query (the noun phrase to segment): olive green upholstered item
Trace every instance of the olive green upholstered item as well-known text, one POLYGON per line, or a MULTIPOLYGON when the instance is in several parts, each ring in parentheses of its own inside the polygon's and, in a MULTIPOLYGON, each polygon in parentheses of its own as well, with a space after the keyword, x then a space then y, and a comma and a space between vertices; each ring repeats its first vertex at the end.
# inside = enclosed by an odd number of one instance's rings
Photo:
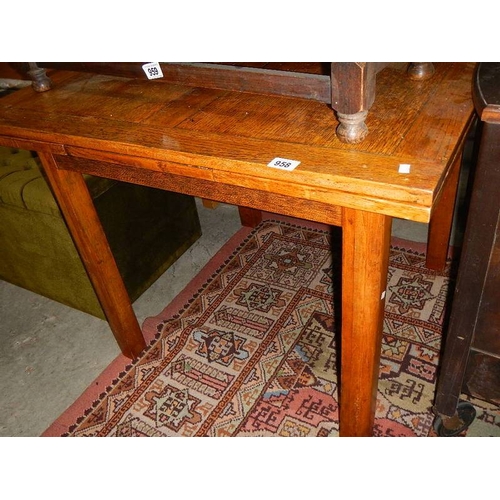
MULTIPOLYGON (((0 278, 14 284, 93 315, 103 318, 103 313, 61 214, 41 171, 38 158, 29 151, 0 147, 0 278)), ((86 181, 127 289, 133 302, 174 262, 200 237, 201 231, 195 201, 192 197, 164 191, 90 176, 86 176, 86 181)))

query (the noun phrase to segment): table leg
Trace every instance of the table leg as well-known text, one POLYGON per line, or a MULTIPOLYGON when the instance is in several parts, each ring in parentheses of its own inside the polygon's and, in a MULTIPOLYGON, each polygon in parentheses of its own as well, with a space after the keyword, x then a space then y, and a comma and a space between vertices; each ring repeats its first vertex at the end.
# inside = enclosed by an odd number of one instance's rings
POLYGON ((411 62, 407 71, 409 77, 413 80, 423 81, 428 79, 432 77, 435 73, 435 69, 433 63, 425 62, 413 62, 412 64, 411 62))
POLYGON ((453 221, 455 202, 456 202, 462 159, 462 154, 458 153, 455 157, 449 172, 447 182, 439 199, 430 220, 428 231, 428 240, 426 262, 426 267, 430 269, 439 271, 443 270, 446 264, 453 221))
POLYGON ((365 123, 368 112, 374 101, 376 88, 376 73, 384 67, 385 63, 368 62, 364 63, 342 62, 340 63, 331 63, 331 94, 332 108, 336 111, 339 122, 337 129, 337 137, 343 142, 354 144, 361 142, 367 135, 368 129, 365 123))
POLYGON ((58 169, 55 157, 49 153, 39 152, 39 156, 44 167, 45 172, 87 271, 112 331, 123 354, 130 358, 135 358, 146 346, 141 330, 131 304, 130 300, 93 203, 82 174, 66 170, 58 169))
POLYGON ((262 221, 262 211, 255 209, 250 208, 241 206, 238 206, 239 213, 242 226, 254 228, 262 221))
POLYGON ((31 62, 27 64, 29 65, 29 69, 27 73, 32 81, 32 87, 35 91, 40 92, 46 92, 52 88, 53 84, 46 74, 46 70, 37 66, 37 63, 31 62))
POLYGON ((351 209, 344 209, 342 223, 342 306, 340 351, 341 355, 340 382, 340 436, 372 436, 378 383, 384 309, 388 267, 392 217, 351 209))

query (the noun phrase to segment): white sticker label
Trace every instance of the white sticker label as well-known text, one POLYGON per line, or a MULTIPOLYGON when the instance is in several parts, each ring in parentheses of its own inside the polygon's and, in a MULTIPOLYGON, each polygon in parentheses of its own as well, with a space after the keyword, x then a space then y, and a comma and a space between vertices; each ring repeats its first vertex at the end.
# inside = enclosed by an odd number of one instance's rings
POLYGON ((411 164, 400 164, 399 167, 399 173, 410 173, 411 164))
POLYGON ((163 74, 159 63, 157 62, 151 62, 153 63, 144 64, 142 67, 148 79, 153 79, 162 78, 163 74))
POLYGON ((267 166, 284 170, 291 171, 295 169, 300 163, 300 161, 298 161, 277 157, 272 160, 267 166))

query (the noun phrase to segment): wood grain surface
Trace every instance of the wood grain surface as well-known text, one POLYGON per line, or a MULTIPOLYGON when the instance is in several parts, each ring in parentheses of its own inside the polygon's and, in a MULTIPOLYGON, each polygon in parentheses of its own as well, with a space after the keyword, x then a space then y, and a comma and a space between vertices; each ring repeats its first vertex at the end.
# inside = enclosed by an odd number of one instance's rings
POLYGON ((397 68, 387 67, 377 76, 377 97, 368 117, 370 133, 364 142, 355 146, 341 143, 334 134, 337 123, 333 112, 326 104, 304 99, 270 96, 197 88, 111 76, 57 72, 49 73, 56 87, 40 95, 27 88, 0 100, 0 135, 65 146, 66 155, 84 158, 89 156, 136 169, 147 169, 175 173, 228 185, 280 194, 308 200, 376 212, 407 219, 428 222, 447 175, 449 166, 474 114, 471 96, 472 63, 439 63, 433 77, 425 81, 411 81, 397 68), (292 173, 266 167, 277 156, 302 162, 292 173), (410 174, 399 173, 399 164, 411 164, 410 174))

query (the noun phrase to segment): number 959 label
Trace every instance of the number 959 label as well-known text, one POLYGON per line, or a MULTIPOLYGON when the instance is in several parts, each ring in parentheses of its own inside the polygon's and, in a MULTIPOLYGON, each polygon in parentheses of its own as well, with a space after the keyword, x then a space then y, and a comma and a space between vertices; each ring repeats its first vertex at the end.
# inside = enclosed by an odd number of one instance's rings
POLYGON ((295 169, 300 163, 300 161, 293 160, 277 157, 272 160, 267 166, 284 170, 291 171, 295 169))
POLYGON ((148 79, 153 79, 162 78, 163 74, 159 63, 157 62, 151 62, 153 63, 144 64, 142 67, 148 79))

